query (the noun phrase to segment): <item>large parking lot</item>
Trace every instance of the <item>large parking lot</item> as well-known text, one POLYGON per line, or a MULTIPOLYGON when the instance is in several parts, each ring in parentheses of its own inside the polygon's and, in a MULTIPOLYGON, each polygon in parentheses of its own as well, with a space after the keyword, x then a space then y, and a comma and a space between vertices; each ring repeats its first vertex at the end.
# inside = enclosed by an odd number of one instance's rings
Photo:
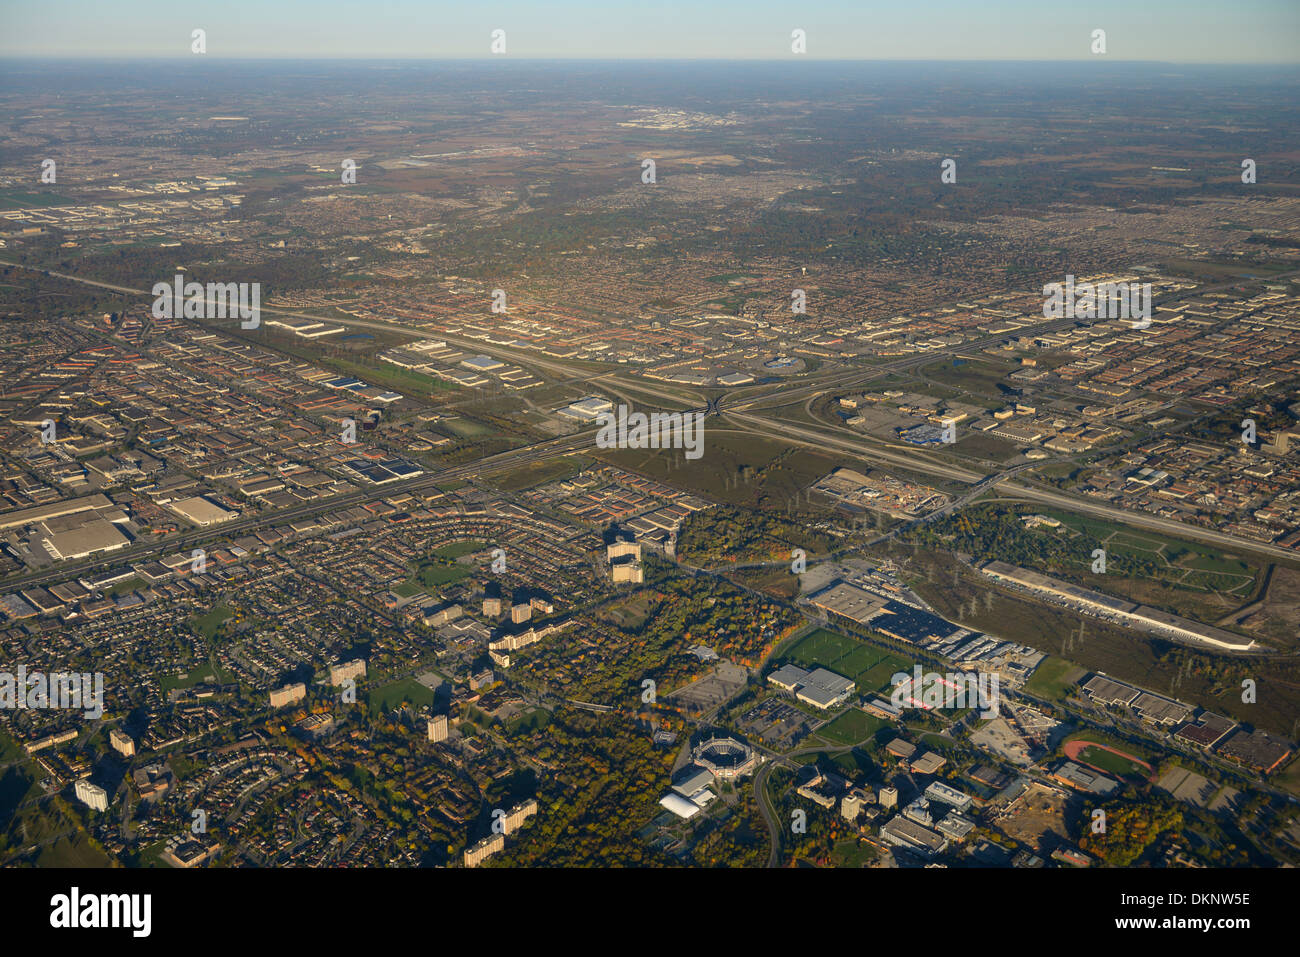
POLYGON ((809 734, 816 721, 786 701, 774 696, 763 701, 748 710, 738 721, 739 729, 758 743, 777 751, 786 751, 793 747, 809 734))

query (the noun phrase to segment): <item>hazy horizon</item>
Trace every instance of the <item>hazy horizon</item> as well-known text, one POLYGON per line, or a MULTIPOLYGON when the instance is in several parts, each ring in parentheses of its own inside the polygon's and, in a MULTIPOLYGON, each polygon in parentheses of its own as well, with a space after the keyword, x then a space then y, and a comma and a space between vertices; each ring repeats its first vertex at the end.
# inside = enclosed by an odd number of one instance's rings
POLYGON ((1300 5, 1284 0, 1245 0, 1228 8, 1205 0, 1152 0, 1139 8, 1116 0, 1101 0, 1084 10, 1024 0, 1002 0, 977 7, 950 0, 921 0, 904 8, 873 9, 840 0, 789 7, 771 2, 690 4, 673 0, 648 6, 615 7, 583 0, 569 0, 541 8, 509 1, 482 12, 453 5, 400 0, 359 9, 353 4, 288 0, 272 4, 239 0, 171 5, 149 0, 124 0, 106 20, 102 7, 82 0, 6 10, 0 14, 0 56, 48 58, 182 58, 190 56, 191 31, 205 29, 208 57, 227 59, 477 59, 494 56, 489 49, 493 30, 506 31, 506 57, 564 60, 792 60, 791 31, 806 31, 806 59, 830 60, 1011 61, 1111 60, 1201 64, 1300 64, 1300 5), (1106 30, 1106 55, 1090 52, 1094 29, 1106 30))

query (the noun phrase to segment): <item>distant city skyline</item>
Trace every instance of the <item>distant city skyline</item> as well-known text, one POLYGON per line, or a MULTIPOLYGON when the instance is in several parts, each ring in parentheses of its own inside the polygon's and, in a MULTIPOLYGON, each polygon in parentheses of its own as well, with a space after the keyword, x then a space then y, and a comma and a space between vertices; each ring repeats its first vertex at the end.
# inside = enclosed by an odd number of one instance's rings
POLYGON ((177 4, 148 0, 122 0, 107 14, 103 5, 83 0, 11 6, 0 12, 0 56, 147 58, 191 56, 191 31, 206 30, 207 57, 216 58, 377 58, 436 59, 489 57, 492 31, 504 30, 508 57, 556 59, 791 59, 791 31, 805 30, 807 58, 851 60, 1102 60, 1091 52, 1093 30, 1106 30, 1106 60, 1186 63, 1300 63, 1300 4, 1290 0, 1242 0, 1231 5, 1203 0, 1152 0, 1139 6, 1119 0, 1099 0, 1084 7, 1020 0, 972 4, 954 0, 919 0, 901 7, 836 1, 786 5, 765 0, 694 3, 678 0, 619 6, 582 0, 536 5, 513 0, 482 9, 405 0, 367 4, 298 0, 230 0, 177 4))

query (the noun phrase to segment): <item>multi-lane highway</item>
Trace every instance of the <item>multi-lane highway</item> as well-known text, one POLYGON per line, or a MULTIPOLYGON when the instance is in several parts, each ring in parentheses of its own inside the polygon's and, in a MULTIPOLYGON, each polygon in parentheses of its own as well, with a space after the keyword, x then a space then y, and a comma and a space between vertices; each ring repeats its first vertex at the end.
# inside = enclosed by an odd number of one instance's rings
POLYGON ((425 489, 447 482, 591 447, 593 439, 588 431, 525 446, 488 456, 469 464, 448 468, 283 509, 251 513, 229 522, 168 537, 156 542, 141 543, 96 559, 67 563, 9 578, 0 583, 0 587, 7 589, 59 582, 79 573, 114 565, 137 562, 154 555, 171 554, 206 541, 231 538, 242 532, 316 516, 402 493, 425 489))
MULTIPOLYGON (((786 383, 736 390, 720 400, 687 388, 667 388, 618 370, 593 373, 589 368, 519 350, 403 324, 312 315, 301 311, 263 306, 264 313, 339 323, 418 338, 435 336, 462 348, 487 349, 500 357, 568 378, 597 383, 623 399, 629 394, 653 397, 675 408, 692 406, 745 431, 820 450, 833 449, 870 464, 887 463, 915 472, 977 486, 982 494, 992 484, 1001 484, 1003 493, 1134 526, 1274 559, 1300 560, 1296 551, 1151 514, 1123 509, 1077 494, 1052 490, 1012 480, 1012 476, 1031 467, 1026 465, 995 476, 920 448, 909 449, 864 436, 847 437, 786 419, 754 415, 754 410, 787 406, 800 399, 955 354, 979 349, 1003 341, 1005 336, 994 336, 866 367, 825 373, 812 381, 792 386, 786 383)), ((568 449, 591 447, 590 431, 557 440, 526 446, 475 463, 420 478, 408 485, 395 483, 376 490, 372 497, 382 497, 399 488, 426 486, 512 461, 512 456, 520 456, 519 461, 568 449)), ((0 260, 0 264, 32 270, 63 280, 134 295, 149 296, 149 291, 0 260)), ((1074 326, 1078 320, 1069 319, 1040 324, 1033 329, 1035 334, 1074 326)), ((247 527, 299 516, 278 514, 249 517, 247 527)), ((196 533, 167 542, 169 550, 181 547, 207 534, 196 533)), ((329 510, 351 504, 337 499, 322 510, 329 510)), ((975 496, 965 493, 957 499, 963 505, 975 496)), ((1235 280, 1199 291, 1239 284, 1235 280)))
MULTIPOLYGON (((1056 491, 1012 480, 1011 475, 1031 468, 1027 466, 1010 470, 999 480, 1001 493, 1029 501, 1042 503, 1132 526, 1217 545, 1234 551, 1300 563, 1300 553, 1293 549, 1232 535, 1209 527, 1194 525, 1140 511, 1123 509, 1083 495, 1056 491)), ((890 450, 898 447, 866 437, 849 439, 821 429, 815 429, 781 420, 724 412, 723 417, 743 423, 747 422, 760 434, 780 437, 791 443, 817 450, 834 449, 852 454, 869 464, 883 462, 893 464, 912 471, 973 484, 985 482, 988 476, 942 458, 921 448, 904 453, 890 450)))

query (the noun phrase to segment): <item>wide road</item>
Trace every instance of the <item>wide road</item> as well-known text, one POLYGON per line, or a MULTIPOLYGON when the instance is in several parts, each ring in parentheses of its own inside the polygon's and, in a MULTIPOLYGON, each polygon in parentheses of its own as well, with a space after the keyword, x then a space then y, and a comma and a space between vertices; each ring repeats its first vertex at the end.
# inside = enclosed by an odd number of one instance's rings
MULTIPOLYGON (((589 381, 611 379, 617 388, 650 396, 678 405, 702 404, 706 401, 702 393, 685 387, 672 392, 638 377, 630 379, 614 370, 601 372, 543 357, 531 350, 522 350, 474 339, 456 336, 410 324, 316 315, 298 310, 263 305, 259 307, 259 313, 305 319, 332 324, 341 324, 402 335, 415 339, 436 337, 460 348, 478 351, 489 350, 495 355, 567 378, 589 381)), ((0 265, 26 269, 51 277, 107 290, 152 298, 151 290, 103 282, 23 264, 0 260, 0 265)), ((236 328, 236 320, 230 320, 231 329, 236 328)), ((182 319, 195 325, 200 323, 182 319)))
MULTIPOLYGON (((865 367, 855 367, 821 375, 815 381, 775 392, 763 386, 744 387, 728 392, 729 407, 737 411, 751 411, 761 408, 776 408, 814 395, 819 391, 835 391, 856 382, 867 382, 889 372, 896 372, 945 358, 976 352, 1005 342, 1010 334, 1002 333, 933 350, 902 356, 865 367), (756 389, 759 394, 750 396, 756 389)), ((1153 306, 1161 306, 1186 298, 1191 298, 1240 285, 1247 280, 1234 279, 1225 282, 1167 294, 1154 301, 1153 306)), ((1073 327, 1087 321, 1076 318, 1044 321, 1018 332, 1036 336, 1073 327)), ((1300 269, 1277 274, 1277 279, 1300 275, 1300 269)), ((1091 320, 1102 323, 1112 320, 1091 320)))
MULTIPOLYGON (((776 435, 794 444, 818 449, 833 448, 854 453, 866 462, 885 461, 915 471, 973 484, 985 479, 985 474, 948 461, 928 458, 919 450, 905 455, 889 451, 889 445, 872 440, 845 438, 785 421, 765 418, 742 412, 762 399, 761 395, 723 410, 721 415, 735 423, 748 423, 758 435, 776 435)), ((1300 560, 1297 551, 1146 513, 1123 509, 1080 496, 1007 481, 1003 488, 1026 500, 1046 503, 1119 523, 1213 544, 1233 550, 1293 562, 1300 560)), ((624 389, 681 405, 688 395, 703 406, 707 402, 702 394, 688 390, 671 391, 613 371, 595 374, 557 360, 543 359, 532 354, 400 324, 320 316, 274 307, 262 307, 261 312, 353 325, 420 338, 434 335, 466 348, 486 348, 506 358, 563 375, 607 379, 624 389)), ((939 358, 959 350, 955 348, 901 358, 897 362, 828 376, 814 384, 774 394, 784 405, 801 392, 826 388, 827 382, 869 375, 898 366, 939 358)), ((140 296, 152 296, 150 291, 93 280, 0 259, 0 264, 26 269, 68 281, 140 296)), ((1043 324, 1027 331, 1036 332, 1076 324, 1073 318, 1043 324)), ((1003 341, 1004 335, 961 345, 961 352, 982 344, 1003 341)), ((1203 287, 1200 292, 1237 285, 1243 280, 1235 280, 1212 287, 1203 287)), ((1300 275, 1300 268, 1276 277, 1300 275)))
POLYGON ((77 562, 55 564, 51 570, 41 570, 5 579, 0 586, 7 589, 65 581, 81 572, 138 561, 151 555, 176 552, 205 541, 231 538, 241 532, 315 516, 401 493, 427 489, 441 483, 594 446, 593 439, 588 431, 497 453, 469 464, 449 468, 284 509, 248 514, 232 521, 132 546, 120 551, 77 562))
MULTIPOLYGON (((1079 513, 1107 519, 1118 524, 1162 532, 1176 537, 1209 543, 1240 553, 1247 553, 1269 558, 1300 562, 1300 551, 1236 536, 1215 529, 1186 523, 1140 511, 1124 509, 1081 495, 1051 490, 1008 479, 1001 483, 1001 493, 1029 501, 1052 505, 1079 513)), ((830 448, 852 453, 869 464, 887 462, 918 472, 974 484, 984 481, 986 476, 965 467, 929 455, 919 447, 915 452, 904 454, 890 450, 890 446, 868 437, 848 439, 835 434, 798 425, 789 422, 727 411, 722 417, 750 425, 760 434, 780 437, 791 443, 822 451, 830 448)))

